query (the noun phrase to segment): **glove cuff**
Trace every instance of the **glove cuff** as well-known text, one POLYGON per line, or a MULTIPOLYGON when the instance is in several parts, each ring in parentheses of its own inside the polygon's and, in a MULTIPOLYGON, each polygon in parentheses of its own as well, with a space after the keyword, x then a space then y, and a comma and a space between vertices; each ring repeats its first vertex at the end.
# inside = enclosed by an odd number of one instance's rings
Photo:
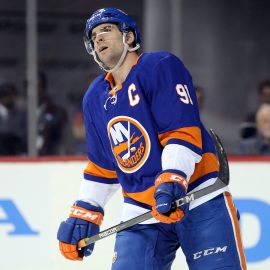
POLYGON ((164 183, 172 182, 173 183, 177 183, 181 185, 185 191, 186 192, 188 187, 188 183, 185 177, 179 174, 180 173, 175 173, 175 170, 167 170, 162 172, 161 172, 157 177, 155 181, 155 186, 156 188, 160 185, 164 183))
POLYGON ((103 220, 103 216, 104 212, 102 208, 94 206, 88 203, 81 201, 77 201, 72 207, 71 205, 69 217, 72 218, 78 218, 95 224, 99 226, 100 226, 103 220))
POLYGON ((98 207, 91 204, 90 203, 79 200, 75 202, 74 205, 74 206, 78 206, 79 207, 84 208, 91 211, 99 212, 103 215, 104 215, 104 211, 102 207, 98 207))

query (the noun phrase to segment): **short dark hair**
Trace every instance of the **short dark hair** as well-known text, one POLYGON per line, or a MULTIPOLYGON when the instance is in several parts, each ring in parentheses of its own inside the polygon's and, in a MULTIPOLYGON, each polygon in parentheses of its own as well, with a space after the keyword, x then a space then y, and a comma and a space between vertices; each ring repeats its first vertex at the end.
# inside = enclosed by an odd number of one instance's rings
MULTIPOLYGON (((132 32, 134 36, 134 40, 132 44, 131 45, 133 48, 137 45, 136 42, 135 38, 136 36, 135 32, 130 26, 128 29, 128 32, 132 32)), ((118 23, 111 23, 117 26, 120 32, 121 32, 120 24, 118 23)))
POLYGON ((260 82, 258 88, 258 93, 261 94, 262 94, 264 88, 266 87, 270 87, 270 80, 267 80, 260 82))
POLYGON ((16 95, 17 91, 17 90, 14 84, 7 82, 5 82, 0 84, 0 97, 1 99, 9 96, 16 95))

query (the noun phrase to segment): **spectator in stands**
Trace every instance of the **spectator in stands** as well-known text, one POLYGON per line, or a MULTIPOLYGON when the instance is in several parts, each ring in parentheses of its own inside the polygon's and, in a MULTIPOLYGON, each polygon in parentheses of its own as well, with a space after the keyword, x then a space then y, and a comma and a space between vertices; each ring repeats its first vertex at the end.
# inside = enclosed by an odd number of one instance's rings
POLYGON ((270 103, 263 103, 259 108, 257 112, 255 117, 256 123, 257 135, 251 138, 243 139, 240 144, 239 151, 240 154, 249 155, 270 155, 270 103))
POLYGON ((8 82, 2 82, 0 85, 0 155, 3 156, 17 155, 21 155, 26 153, 26 116, 25 112, 21 110, 16 106, 17 90, 14 85, 8 82))
MULTIPOLYGON (((270 104, 270 80, 265 80, 267 81, 262 81, 259 85, 258 89, 258 93, 259 107, 261 103, 262 104, 267 103, 265 104, 270 104)), ((256 111, 249 114, 248 115, 246 119, 249 122, 256 122, 256 111)))
POLYGON ((38 120, 38 135, 37 146, 39 155, 59 155, 66 154, 64 143, 64 133, 66 126, 68 118, 66 113, 64 109, 58 105, 54 103, 52 98, 49 95, 47 89, 47 78, 45 74, 39 71, 38 78, 38 108, 37 112, 38 120))
POLYGON ((86 145, 86 138, 84 122, 82 108, 82 101, 84 93, 79 91, 75 92, 69 93, 69 102, 70 102, 69 106, 71 114, 70 116, 73 139, 73 154, 76 155, 85 155, 87 154, 86 145))
MULTIPOLYGON (((246 118, 245 121, 246 122, 241 123, 240 128, 240 134, 241 138, 245 139, 246 138, 250 138, 256 136, 256 131, 257 133, 256 127, 256 123, 255 125, 256 119, 256 110, 255 112, 249 113, 246 118)), ((270 104, 270 80, 265 80, 260 83, 258 87, 258 94, 259 106, 262 104, 267 103, 265 104, 270 104)))
POLYGON ((200 86, 195 86, 195 90, 198 103, 199 107, 199 110, 202 110, 204 103, 204 89, 200 86))

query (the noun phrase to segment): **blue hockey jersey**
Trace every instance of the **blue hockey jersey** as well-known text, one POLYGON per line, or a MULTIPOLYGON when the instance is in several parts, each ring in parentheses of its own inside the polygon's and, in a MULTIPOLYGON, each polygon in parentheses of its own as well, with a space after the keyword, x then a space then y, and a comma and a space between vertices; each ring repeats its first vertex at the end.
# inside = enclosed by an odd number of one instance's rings
POLYGON ((132 68, 124 82, 114 86, 112 74, 110 73, 100 75, 90 86, 83 99, 83 108, 86 131, 89 164, 84 171, 84 178, 88 181, 109 185, 119 183, 121 184, 125 203, 148 209, 154 204, 154 183, 156 175, 162 170, 161 157, 164 147, 171 144, 184 146, 197 155, 201 157, 200 162, 196 163, 194 172, 189 181, 189 191, 211 178, 218 177, 218 164, 213 143, 209 135, 200 120, 197 101, 191 76, 181 61, 175 56, 166 52, 155 52, 142 54, 132 68))

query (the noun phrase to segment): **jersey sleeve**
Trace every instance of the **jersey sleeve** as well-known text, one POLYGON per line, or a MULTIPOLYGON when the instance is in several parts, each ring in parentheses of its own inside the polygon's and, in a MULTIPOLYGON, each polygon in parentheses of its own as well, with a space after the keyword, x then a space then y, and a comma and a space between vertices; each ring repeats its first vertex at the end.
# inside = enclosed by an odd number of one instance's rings
POLYGON ((164 146, 171 144, 176 144, 181 145, 189 149, 200 157, 202 153, 202 139, 200 125, 200 120, 197 101, 195 91, 192 83, 192 79, 188 71, 179 59, 173 55, 169 54, 159 60, 159 62, 154 66, 150 82, 148 86, 148 96, 150 99, 151 109, 158 131, 159 141, 164 146))
POLYGON ((167 54, 160 59, 158 63, 154 66, 150 82, 148 86, 148 96, 150 99, 151 109, 158 132, 158 138, 162 146, 164 147, 161 160, 163 170, 174 169, 176 170, 189 181, 195 170, 195 164, 200 162, 202 158, 202 142, 201 125, 196 95, 192 82, 192 78, 187 70, 180 60, 175 55, 167 54))
POLYGON ((100 183, 107 184, 118 184, 117 175, 115 169, 114 164, 108 160, 105 153, 101 138, 98 134, 94 124, 92 120, 89 108, 90 108, 89 101, 88 103, 87 98, 84 98, 83 105, 84 120, 85 124, 86 135, 87 153, 89 161, 87 166, 84 171, 84 178, 87 180, 100 183))
POLYGON ((104 208, 107 202, 120 186, 118 182, 117 175, 113 165, 107 158, 105 154, 100 136, 98 134, 94 124, 92 120, 91 115, 89 109, 89 104, 87 101, 87 95, 83 101, 83 107, 84 119, 86 134, 86 139, 88 158, 89 160, 87 166, 84 170, 84 179, 81 186, 78 196, 78 200, 84 201, 96 206, 104 208))

